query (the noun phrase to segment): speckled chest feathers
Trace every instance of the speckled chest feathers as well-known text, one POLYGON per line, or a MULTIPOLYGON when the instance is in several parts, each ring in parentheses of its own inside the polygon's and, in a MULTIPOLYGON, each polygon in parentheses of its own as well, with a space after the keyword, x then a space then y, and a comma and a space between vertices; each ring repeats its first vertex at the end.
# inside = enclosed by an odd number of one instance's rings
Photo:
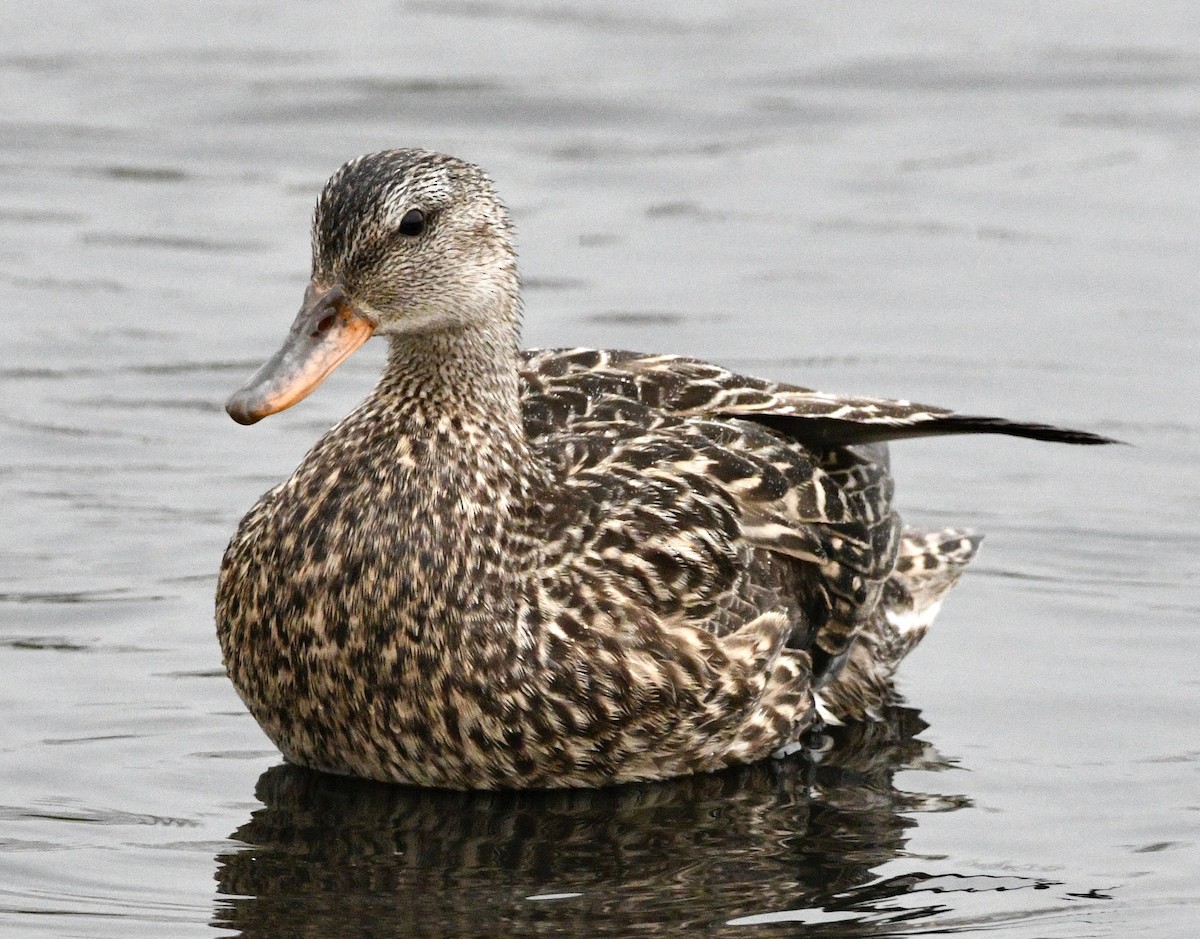
POLYGON ((934 434, 997 433, 1076 443, 1106 442, 1083 432, 960 415, 907 402, 837 396, 738 375, 714 365, 679 356, 579 349, 519 351, 517 276, 507 217, 484 174, 469 164, 426 151, 388 151, 351 161, 329 180, 315 214, 313 278, 285 346, 230 399, 227 409, 241 423, 252 423, 300 400, 365 339, 378 334, 390 341, 389 363, 374 393, 319 441, 288 480, 266 494, 243 519, 224 556, 217 590, 216 627, 229 676, 253 715, 289 760, 318 769, 395 782, 457 788, 592 786, 666 778, 792 752, 819 721, 870 720, 890 697, 892 671, 923 634, 979 542, 965 532, 904 530, 893 507, 886 440, 934 434))

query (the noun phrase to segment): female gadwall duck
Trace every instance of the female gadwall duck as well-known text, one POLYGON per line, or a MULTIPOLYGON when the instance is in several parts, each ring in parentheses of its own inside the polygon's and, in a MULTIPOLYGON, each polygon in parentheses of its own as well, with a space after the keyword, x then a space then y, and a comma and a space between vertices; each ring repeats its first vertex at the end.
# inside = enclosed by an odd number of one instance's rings
POLYGON ((217 593, 217 626, 228 674, 251 712, 288 760, 317 769, 401 783, 467 789, 586 786, 664 779, 793 752, 820 722, 871 719, 890 693, 892 671, 922 635, 978 543, 966 532, 906 530, 892 506, 886 440, 939 434, 998 433, 1072 443, 1107 442, 1088 433, 962 415, 906 402, 836 396, 751 378, 687 357, 585 349, 520 351, 519 282, 508 216, 481 169, 453 157, 417 150, 392 150, 353 159, 328 181, 314 211, 312 280, 284 347, 227 402, 232 418, 247 425, 298 402, 371 335, 387 336, 391 350, 383 376, 370 396, 317 443, 290 478, 263 496, 242 521, 223 558, 217 593))

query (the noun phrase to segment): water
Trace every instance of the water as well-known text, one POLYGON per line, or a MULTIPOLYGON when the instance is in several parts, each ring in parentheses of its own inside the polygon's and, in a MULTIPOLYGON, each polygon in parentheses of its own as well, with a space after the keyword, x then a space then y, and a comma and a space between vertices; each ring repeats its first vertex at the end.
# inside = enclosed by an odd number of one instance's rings
POLYGON ((1200 631, 1196 366, 1200 188, 1200 8, 1182 2, 934 5, 527 3, 206 3, 9 4, 0 43, 0 315, 3 326, 0 481, 0 931, 6 936, 578 935, 876 936, 988 931, 1014 937, 1193 936, 1200 918, 1200 631), (998 439, 912 442, 895 449, 901 506, 912 521, 970 525, 988 532, 983 553, 902 675, 907 707, 888 725, 846 738, 821 765, 797 762, 614 792, 475 796, 423 793, 323 778, 283 766, 223 678, 211 618, 217 560, 236 521, 371 384, 382 350, 367 347, 301 407, 248 430, 232 424, 220 403, 282 338, 306 283, 308 214, 320 184, 349 155, 394 144, 433 146, 485 164, 515 212, 527 285, 527 341, 681 351, 824 389, 911 397, 982 413, 1055 421, 1118 436, 1135 446, 1090 451, 998 439))

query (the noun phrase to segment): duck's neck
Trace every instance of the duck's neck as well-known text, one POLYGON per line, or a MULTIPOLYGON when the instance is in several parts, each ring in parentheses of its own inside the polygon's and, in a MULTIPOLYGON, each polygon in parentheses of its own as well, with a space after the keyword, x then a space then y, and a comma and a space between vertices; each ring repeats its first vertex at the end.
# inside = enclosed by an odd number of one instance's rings
POLYGON ((387 565, 386 577, 399 577, 409 588, 411 601, 394 614, 416 635, 439 629, 448 639, 455 631, 493 628, 511 620, 535 562, 528 530, 538 469, 527 445, 521 414, 516 329, 495 326, 393 337, 387 367, 372 396, 332 434, 336 457, 362 487, 341 497, 342 510, 352 515, 360 535, 368 533, 388 549, 369 562, 387 565))
POLYGON ((453 419, 496 426, 498 431, 521 428, 521 406, 517 372, 518 336, 516 325, 503 321, 391 337, 387 365, 373 396, 414 432, 427 425, 433 426, 453 419))

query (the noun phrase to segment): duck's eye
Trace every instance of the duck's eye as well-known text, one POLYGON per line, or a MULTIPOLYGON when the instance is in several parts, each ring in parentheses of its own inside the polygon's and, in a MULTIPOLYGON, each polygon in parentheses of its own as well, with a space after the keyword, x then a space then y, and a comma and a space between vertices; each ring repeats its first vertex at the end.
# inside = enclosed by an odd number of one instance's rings
POLYGON ((402 218, 399 225, 399 230, 401 234, 408 236, 416 236, 422 233, 426 224, 426 218, 424 213, 418 209, 410 209, 402 218))

